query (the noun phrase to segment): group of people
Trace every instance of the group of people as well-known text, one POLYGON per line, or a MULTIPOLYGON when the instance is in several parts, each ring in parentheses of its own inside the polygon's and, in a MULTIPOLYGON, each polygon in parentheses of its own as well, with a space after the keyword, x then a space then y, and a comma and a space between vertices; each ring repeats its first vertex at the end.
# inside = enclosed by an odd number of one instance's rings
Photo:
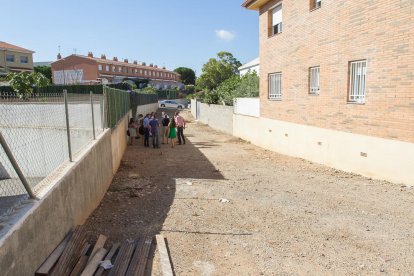
POLYGON ((151 136, 153 148, 159 148, 160 132, 161 130, 162 140, 162 144, 169 144, 171 141, 171 148, 175 147, 176 140, 178 137, 178 144, 181 145, 186 143, 184 135, 184 130, 186 126, 186 121, 180 114, 178 110, 171 119, 164 111, 161 115, 161 118, 157 118, 157 114, 153 112, 144 116, 140 113, 135 120, 132 117, 129 122, 127 134, 129 137, 130 144, 133 144, 134 139, 139 139, 138 133, 140 134, 142 139, 142 144, 146 147, 150 147, 149 142, 151 136))

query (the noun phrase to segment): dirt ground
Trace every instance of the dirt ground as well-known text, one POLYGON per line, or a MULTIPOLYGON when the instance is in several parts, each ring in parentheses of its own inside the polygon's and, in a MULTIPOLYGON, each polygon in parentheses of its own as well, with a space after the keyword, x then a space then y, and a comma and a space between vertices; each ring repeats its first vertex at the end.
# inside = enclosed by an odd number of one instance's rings
MULTIPOLYGON (((323 275, 387 274, 414 275, 414 188, 361 177, 302 160, 267 151, 198 123, 190 122, 185 132, 188 143, 172 148, 168 145, 161 145, 161 149, 144 148, 139 140, 128 148, 118 172, 104 199, 86 223, 88 231, 92 234, 106 234, 113 242, 161 233, 166 237, 176 275, 323 275)), ((160 275, 158 255, 155 251, 147 272, 153 275, 160 275)), ((188 112, 183 112, 188 119, 193 120, 188 112)))

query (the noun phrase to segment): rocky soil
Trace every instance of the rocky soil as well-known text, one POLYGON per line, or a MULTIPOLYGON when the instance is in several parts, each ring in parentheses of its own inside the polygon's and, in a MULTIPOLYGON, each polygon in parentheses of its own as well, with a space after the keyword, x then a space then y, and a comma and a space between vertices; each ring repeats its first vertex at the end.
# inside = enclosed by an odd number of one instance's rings
MULTIPOLYGON (((105 234, 113 242, 161 233, 167 238, 169 248, 176 275, 287 275, 320 274, 343 275, 363 274, 414 275, 414 188, 371 179, 340 171, 300 159, 285 156, 264 150, 235 138, 213 130, 207 126, 192 121, 185 131, 188 139, 186 144, 172 148, 168 145, 161 145, 161 149, 144 148, 139 140, 127 149, 120 168, 100 205, 85 223, 90 234, 105 234)), ((147 274, 160 275, 158 255, 155 249, 147 274)), ((188 119, 192 120, 190 113, 183 112, 188 119)))

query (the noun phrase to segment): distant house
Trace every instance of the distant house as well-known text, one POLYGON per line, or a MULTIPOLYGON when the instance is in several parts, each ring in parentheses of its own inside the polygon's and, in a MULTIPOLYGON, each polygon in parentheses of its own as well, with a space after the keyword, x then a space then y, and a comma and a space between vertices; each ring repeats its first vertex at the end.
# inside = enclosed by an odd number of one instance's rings
POLYGON ((34 67, 42 66, 51 67, 51 64, 54 62, 52 61, 47 61, 43 62, 36 62, 32 63, 34 64, 34 67))
POLYGON ((241 77, 242 76, 246 74, 246 73, 250 71, 251 72, 256 72, 259 76, 260 64, 260 59, 259 57, 255 59, 248 62, 244 64, 240 67, 238 69, 241 77))
POLYGON ((14 72, 33 71, 33 53, 35 52, 21 47, 4 42, 0 40, 0 74, 5 74, 10 72, 14 72))
POLYGON ((181 88, 183 85, 181 82, 180 74, 163 68, 158 68, 158 66, 151 64, 149 66, 144 63, 139 64, 137 61, 130 63, 127 58, 122 61, 118 61, 118 58, 108 59, 103 55, 99 58, 94 56, 90 51, 87 56, 73 54, 64 58, 58 55, 58 60, 51 64, 52 75, 53 83, 58 85, 67 84, 118 83, 127 80, 135 80, 144 79, 149 80, 149 85, 160 89, 164 89, 177 87, 181 88))

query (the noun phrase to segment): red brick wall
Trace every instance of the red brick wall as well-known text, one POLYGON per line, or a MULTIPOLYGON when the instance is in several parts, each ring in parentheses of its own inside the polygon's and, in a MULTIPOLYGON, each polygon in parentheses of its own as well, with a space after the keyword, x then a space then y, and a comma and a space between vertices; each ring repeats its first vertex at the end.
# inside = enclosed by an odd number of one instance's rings
POLYGON ((98 71, 97 62, 93 60, 87 59, 80 57, 72 55, 67 57, 64 60, 62 59, 55 62, 51 64, 52 73, 52 77, 54 71, 69 70, 76 70, 83 69, 83 80, 94 81, 98 78, 98 71))
POLYGON ((280 1, 269 1, 260 11, 260 76, 261 116, 268 118, 331 129, 410 142, 414 142, 414 1, 410 0, 393 1, 389 0, 322 0, 322 8, 309 12, 309 0, 284 0, 283 5, 283 32, 268 39, 268 9, 280 1), (347 104, 348 88, 348 62, 362 59, 367 59, 366 94, 365 104, 347 104), (268 73, 282 72, 282 101, 268 101, 268 73), (320 78, 321 90, 319 96, 308 95, 308 71, 311 66, 320 66, 320 78))

